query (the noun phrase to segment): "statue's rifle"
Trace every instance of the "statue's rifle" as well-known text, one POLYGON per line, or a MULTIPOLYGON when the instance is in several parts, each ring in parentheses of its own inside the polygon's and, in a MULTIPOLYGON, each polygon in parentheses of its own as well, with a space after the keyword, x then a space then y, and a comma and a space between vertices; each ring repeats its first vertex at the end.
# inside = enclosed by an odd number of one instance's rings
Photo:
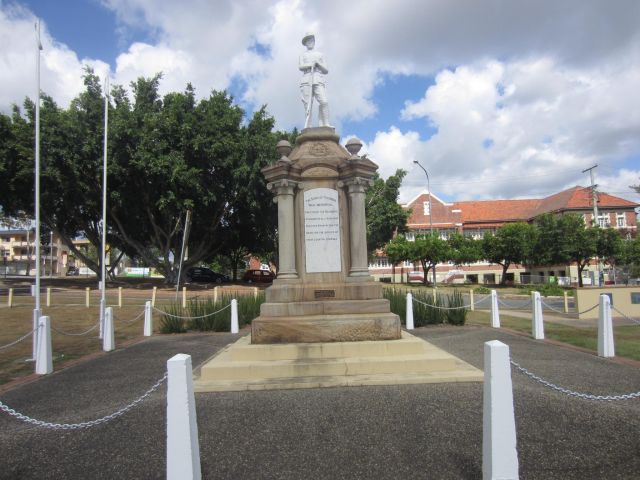
POLYGON ((314 85, 315 63, 315 61, 311 69, 310 94, 310 97, 306 114, 305 128, 308 128, 310 126, 311 120, 313 101, 314 93, 313 91, 314 85))

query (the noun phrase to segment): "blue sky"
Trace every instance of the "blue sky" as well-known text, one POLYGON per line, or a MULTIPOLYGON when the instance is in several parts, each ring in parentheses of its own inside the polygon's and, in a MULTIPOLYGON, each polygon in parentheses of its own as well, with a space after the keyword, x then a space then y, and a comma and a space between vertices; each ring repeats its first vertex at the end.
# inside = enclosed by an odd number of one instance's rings
POLYGON ((526 2, 483 0, 452 2, 444 0, 355 1, 255 0, 178 1, 136 0, 0 0, 0 110, 4 112, 27 96, 33 97, 33 23, 36 17, 43 21, 42 88, 64 107, 80 91, 82 65, 91 65, 99 75, 126 86, 138 77, 163 72, 162 92, 181 90, 190 81, 202 97, 214 89, 227 89, 248 112, 264 103, 284 130, 302 126, 303 114, 298 91, 297 57, 303 50, 300 40, 306 31, 316 32, 316 48, 325 54, 329 67, 327 88, 333 124, 344 141, 358 135, 385 178, 400 167, 408 171, 401 193, 405 202, 424 189, 424 174, 412 162, 418 159, 429 171, 433 193, 445 200, 539 197, 579 184, 588 185, 589 177, 580 171, 597 163, 596 180, 601 189, 640 203, 640 197, 627 187, 640 182, 640 98, 637 93, 640 77, 640 3, 633 0, 612 3, 575 0, 526 2))

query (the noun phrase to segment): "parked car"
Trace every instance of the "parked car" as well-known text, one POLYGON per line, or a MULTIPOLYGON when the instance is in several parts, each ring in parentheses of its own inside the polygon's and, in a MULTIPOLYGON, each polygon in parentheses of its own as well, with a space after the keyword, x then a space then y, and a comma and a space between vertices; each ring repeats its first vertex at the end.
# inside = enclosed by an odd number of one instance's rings
POLYGON ((256 269, 246 271, 243 277, 243 281, 249 283, 271 283, 275 278, 275 274, 268 270, 254 270, 256 269))
POLYGON ((198 283, 196 282, 209 283, 218 283, 229 282, 230 278, 223 274, 215 272, 208 268, 202 267, 192 267, 187 270, 186 274, 186 278, 189 282, 198 283))
POLYGON ((78 276, 79 274, 79 268, 75 266, 69 266, 67 272, 66 271, 66 276, 78 276))

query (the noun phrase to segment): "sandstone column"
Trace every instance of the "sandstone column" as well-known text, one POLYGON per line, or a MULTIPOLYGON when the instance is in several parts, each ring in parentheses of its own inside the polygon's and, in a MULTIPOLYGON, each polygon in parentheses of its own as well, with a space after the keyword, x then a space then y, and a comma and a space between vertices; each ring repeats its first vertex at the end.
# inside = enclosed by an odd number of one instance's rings
POLYGON ((295 241, 294 218, 294 191, 299 183, 284 179, 267 184, 267 188, 274 191, 276 195, 274 199, 278 206, 278 242, 279 264, 278 278, 283 279, 297 279, 298 277, 295 265, 295 241))
POLYGON ((365 200, 365 189, 371 185, 371 181, 364 178, 356 177, 344 182, 348 189, 350 204, 349 214, 350 218, 350 242, 351 264, 349 275, 351 277, 368 277, 369 275, 367 256, 366 233, 365 200))

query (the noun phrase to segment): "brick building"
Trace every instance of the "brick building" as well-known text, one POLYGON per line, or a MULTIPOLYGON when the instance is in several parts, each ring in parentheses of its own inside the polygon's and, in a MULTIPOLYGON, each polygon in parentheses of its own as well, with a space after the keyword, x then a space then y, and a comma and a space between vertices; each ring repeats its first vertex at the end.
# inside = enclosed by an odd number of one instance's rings
MULTIPOLYGON (((590 225, 593 218, 592 192, 590 188, 577 186, 540 199, 493 200, 445 202, 432 193, 430 207, 428 192, 422 193, 402 207, 412 211, 407 223, 409 231, 406 235, 408 240, 413 240, 417 234, 428 234, 432 229, 445 239, 454 231, 478 239, 508 223, 523 221, 530 222, 536 217, 545 213, 561 214, 574 213, 582 215, 586 225, 590 225)), ((598 193, 598 223, 602 228, 609 227, 619 229, 626 234, 635 235, 637 227, 635 210, 640 204, 604 193, 598 193)), ((436 270, 438 282, 496 283, 500 281, 502 266, 483 262, 458 267, 451 264, 439 264, 436 270)), ((509 269, 510 280, 520 283, 522 275, 529 275, 537 281, 546 281, 550 277, 558 278, 565 283, 577 283, 577 267, 566 265, 536 268, 531 272, 526 272, 523 266, 515 265, 509 269)), ((379 256, 370 265, 370 273, 377 278, 391 277, 394 273, 385 256, 379 256)), ((406 262, 395 269, 395 281, 406 280, 408 273, 421 271, 420 265, 406 262)), ((595 264, 586 270, 585 284, 594 282, 595 264)), ((422 273, 413 273, 412 277, 418 278, 422 273)))

